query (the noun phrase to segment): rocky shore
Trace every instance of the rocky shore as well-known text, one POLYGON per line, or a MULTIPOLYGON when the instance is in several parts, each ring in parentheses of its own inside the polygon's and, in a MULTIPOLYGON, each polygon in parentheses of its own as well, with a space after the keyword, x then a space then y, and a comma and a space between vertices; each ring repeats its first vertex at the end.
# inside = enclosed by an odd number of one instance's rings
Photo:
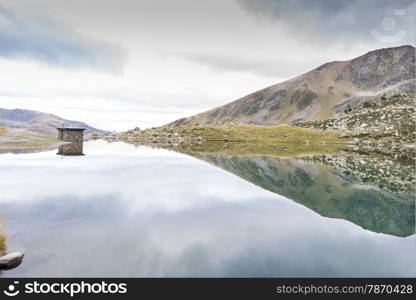
POLYGON ((341 131, 340 138, 345 140, 351 151, 367 153, 372 152, 383 154, 398 159, 414 159, 415 153, 415 140, 416 134, 415 125, 416 120, 414 103, 415 99, 415 94, 395 94, 389 97, 382 96, 363 103, 361 105, 351 108, 346 108, 344 114, 338 118, 322 120, 307 121, 299 120, 291 125, 325 131, 341 131))

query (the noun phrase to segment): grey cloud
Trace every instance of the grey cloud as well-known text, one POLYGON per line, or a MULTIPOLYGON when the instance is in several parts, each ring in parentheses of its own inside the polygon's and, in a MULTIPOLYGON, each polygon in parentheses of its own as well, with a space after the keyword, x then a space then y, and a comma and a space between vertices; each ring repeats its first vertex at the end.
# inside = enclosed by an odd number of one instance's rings
POLYGON ((289 61, 254 57, 243 57, 227 54, 194 53, 184 53, 177 55, 186 60, 207 66, 216 71, 223 72, 242 72, 253 73, 261 76, 270 77, 282 77, 284 78, 293 76, 305 71, 305 63, 287 62, 289 61))
POLYGON ((125 58, 123 50, 116 46, 102 41, 98 41, 84 36, 76 32, 64 24, 46 16, 35 16, 0 5, 0 56, 15 59, 29 59, 43 62, 55 66, 59 66, 74 69, 81 69, 86 68, 101 71, 118 73, 122 72, 125 58))
POLYGON ((398 42, 394 37, 402 31, 407 32, 400 40, 400 44, 409 43, 414 43, 414 22, 415 2, 412 0, 338 0, 336 1, 328 0, 236 0, 242 9, 262 20, 276 20, 286 24, 300 36, 304 30, 308 34, 313 32, 317 34, 311 37, 318 40, 320 37, 341 38, 350 37, 354 39, 375 39, 381 42, 391 41, 398 42), (371 31, 379 32, 379 36, 375 37, 371 31), (385 18, 388 18, 385 24, 382 23, 385 18), (386 37, 386 39, 379 38, 386 37))

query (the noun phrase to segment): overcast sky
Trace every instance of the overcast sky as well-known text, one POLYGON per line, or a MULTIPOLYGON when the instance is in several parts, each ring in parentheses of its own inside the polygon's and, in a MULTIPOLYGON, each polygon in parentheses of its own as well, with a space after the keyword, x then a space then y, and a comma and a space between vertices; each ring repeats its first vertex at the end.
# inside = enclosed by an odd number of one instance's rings
POLYGON ((235 0, 87 0, 0 0, 0 107, 33 109, 56 114, 65 118, 79 120, 104 129, 125 130, 137 126, 142 127, 157 126, 234 100, 247 94, 305 72, 329 61, 350 59, 375 49, 415 43, 415 1, 411 0, 235 0))

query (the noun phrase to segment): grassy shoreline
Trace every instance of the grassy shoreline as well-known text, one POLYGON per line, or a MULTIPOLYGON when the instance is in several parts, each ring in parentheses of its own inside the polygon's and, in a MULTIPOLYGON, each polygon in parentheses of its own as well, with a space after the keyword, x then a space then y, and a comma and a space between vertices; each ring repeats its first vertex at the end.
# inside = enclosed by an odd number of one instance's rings
POLYGON ((274 143, 281 143, 336 144, 345 144, 345 139, 339 138, 340 132, 336 131, 327 132, 285 125, 270 126, 248 125, 184 125, 182 126, 168 126, 148 129, 141 131, 131 131, 120 134, 120 138, 134 140, 156 142, 166 142, 186 144, 210 142, 251 142, 274 143))
MULTIPOLYGON (((125 141, 130 143, 153 144, 159 144, 168 149, 171 145, 180 147, 190 145, 195 148, 199 145, 205 147, 198 147, 203 151, 208 148, 212 148, 215 143, 221 143, 226 144, 225 151, 233 143, 246 143, 243 148, 254 148, 246 152, 267 154, 276 151, 283 155, 283 151, 279 149, 279 145, 284 145, 282 148, 287 156, 303 153, 327 153, 341 150, 358 153, 362 152, 388 156, 397 159, 413 160, 414 156, 414 145, 409 145, 398 142, 393 144, 386 140, 386 134, 390 139, 391 133, 365 132, 356 133, 352 130, 343 130, 329 129, 323 130, 286 125, 265 126, 255 125, 237 125, 233 124, 221 125, 214 125, 197 124, 193 125, 186 125, 166 126, 141 130, 131 130, 108 138, 125 141), (262 147, 254 145, 262 143, 262 147)), ((235 150, 242 152, 234 145, 235 150)))
POLYGON ((141 131, 129 131, 118 136, 118 139, 128 143, 137 144, 135 143, 187 153, 221 153, 225 154, 246 156, 253 155, 259 155, 285 157, 304 156, 304 155, 337 153, 345 147, 346 143, 345 139, 339 137, 341 133, 337 131, 325 132, 316 130, 285 125, 270 126, 248 125, 185 125, 181 126, 168 126, 148 129, 141 131))

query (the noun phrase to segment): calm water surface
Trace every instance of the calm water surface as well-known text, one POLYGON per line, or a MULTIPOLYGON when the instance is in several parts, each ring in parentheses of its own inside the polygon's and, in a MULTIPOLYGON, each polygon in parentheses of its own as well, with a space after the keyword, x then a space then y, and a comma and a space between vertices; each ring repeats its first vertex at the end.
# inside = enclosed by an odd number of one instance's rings
POLYGON ((414 205, 399 195, 379 191, 370 186, 349 181, 326 167, 296 159, 283 159, 259 157, 240 158, 208 155, 197 158, 169 151, 125 144, 96 141, 85 143, 84 157, 62 157, 56 155, 56 151, 28 154, 0 154, 0 221, 5 228, 8 251, 24 251, 25 261, 16 269, 1 273, 3 277, 22 276, 107 277, 200 276, 416 276, 416 241, 414 232, 414 205))

